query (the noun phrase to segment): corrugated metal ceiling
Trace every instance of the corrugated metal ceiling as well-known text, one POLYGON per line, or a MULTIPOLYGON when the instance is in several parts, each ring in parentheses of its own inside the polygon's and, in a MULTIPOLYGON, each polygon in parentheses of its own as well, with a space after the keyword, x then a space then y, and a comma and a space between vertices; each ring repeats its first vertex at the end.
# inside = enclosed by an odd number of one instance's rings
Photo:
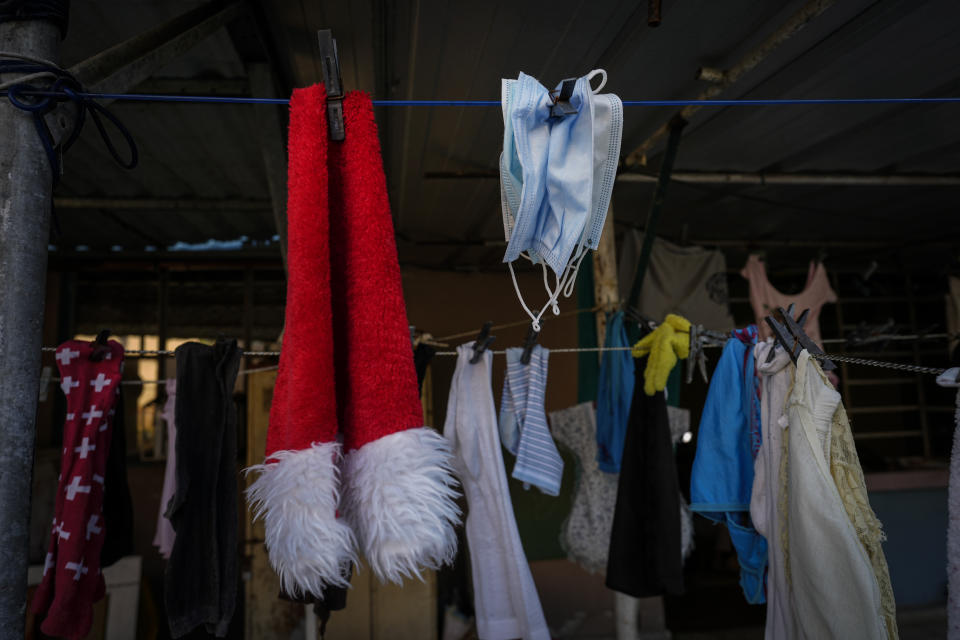
MULTIPOLYGON (((625 98, 692 99, 708 85, 694 77, 699 66, 729 68, 794 13, 804 2, 664 0, 663 24, 657 29, 646 26, 646 2, 587 1, 451 3, 439 0, 326 3, 282 0, 259 4, 277 57, 274 69, 282 81, 300 87, 320 80, 315 30, 332 27, 340 49, 345 85, 384 98, 496 98, 500 79, 525 71, 548 85, 600 66, 609 72, 608 89, 625 98)), ((61 209, 59 245, 142 250, 143 246, 235 238, 267 239, 273 235, 268 192, 252 107, 115 103, 114 110, 132 130, 142 151, 141 167, 130 173, 115 167, 90 129, 69 157, 58 195, 163 199, 236 199, 264 204, 262 210, 212 211, 125 209, 61 209)), ((702 109, 686 128, 675 169, 690 171, 923 173, 955 173, 960 163, 959 106, 872 106, 748 107, 702 109)), ((960 94, 960 41, 955 34, 960 5, 953 0, 846 0, 828 9, 722 96, 780 98, 935 96, 960 94)), ((502 249, 482 244, 502 237, 497 181, 489 178, 445 180, 425 178, 426 172, 493 171, 502 143, 502 122, 498 108, 378 108, 378 119, 402 259, 413 263, 447 267, 497 264, 502 249)), ((823 239, 899 241, 944 240, 945 223, 954 215, 957 188, 708 186, 674 183, 668 194, 662 232, 676 238, 688 227, 690 237, 702 240, 823 239)), ((68 65, 202 3, 193 1, 95 2, 75 3, 62 60, 68 65)), ((244 90, 245 64, 225 29, 157 73, 157 78, 190 79, 189 91, 244 90)), ((626 155, 673 115, 673 109, 633 107, 626 111, 623 151, 626 155)), ((619 226, 642 224, 653 186, 620 182, 615 189, 614 206, 619 226)))

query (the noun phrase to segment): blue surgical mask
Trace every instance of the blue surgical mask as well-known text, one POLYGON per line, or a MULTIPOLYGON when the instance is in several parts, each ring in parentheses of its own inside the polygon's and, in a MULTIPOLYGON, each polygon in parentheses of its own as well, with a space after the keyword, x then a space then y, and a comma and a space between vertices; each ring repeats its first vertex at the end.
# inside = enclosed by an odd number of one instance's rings
POLYGON ((503 152, 500 159, 501 201, 507 249, 503 261, 510 263, 522 256, 543 267, 544 285, 550 299, 536 315, 527 307, 520 293, 511 264, 510 269, 521 303, 539 331, 539 320, 547 307, 559 314, 556 302, 560 294, 571 296, 580 262, 588 250, 597 248, 608 208, 619 155, 622 126, 622 104, 615 95, 596 95, 606 82, 606 72, 598 70, 577 80, 570 102, 577 112, 558 119, 550 119, 551 98, 549 91, 533 78, 522 73, 517 80, 502 80, 502 107, 505 126, 503 152), (590 88, 590 79, 603 73, 603 79, 596 91, 590 88), (549 284, 547 266, 554 272, 555 286, 549 284))

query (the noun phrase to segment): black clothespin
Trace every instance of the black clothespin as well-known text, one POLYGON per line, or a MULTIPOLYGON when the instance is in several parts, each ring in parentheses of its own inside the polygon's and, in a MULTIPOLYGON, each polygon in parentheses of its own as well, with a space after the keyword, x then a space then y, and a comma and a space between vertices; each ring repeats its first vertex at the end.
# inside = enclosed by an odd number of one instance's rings
POLYGON ((495 340, 496 336, 489 335, 493 324, 491 320, 484 323, 473 344, 473 349, 474 353, 470 360, 470 364, 474 364, 478 363, 483 353, 495 340))
MULTIPOLYGON (((809 314, 809 309, 805 309, 796 320, 796 322, 800 327, 804 327, 809 314)), ((765 362, 768 363, 772 362, 775 357, 776 353, 775 349, 770 349, 765 362)), ((786 310, 786 314, 793 318, 794 308, 795 304, 791 303, 786 310)))
POLYGON ((336 43, 331 30, 327 29, 318 30, 319 50, 324 84, 327 95, 327 118, 329 127, 330 139, 336 141, 343 141, 345 137, 345 131, 342 102, 343 96, 343 91, 340 66, 336 43))
MULTIPOLYGON (((779 307, 776 313, 764 318, 773 331, 775 337, 787 351, 795 363, 802 349, 806 349, 812 355, 825 355, 823 351, 806 335, 801 326, 785 309, 779 307)), ((825 371, 830 371, 836 369, 836 365, 828 359, 822 359, 821 368, 825 371)), ((805 320, 806 312, 800 316, 805 320)))
POLYGON ((108 339, 111 333, 109 329, 103 329, 98 334, 92 344, 93 350, 89 357, 90 360, 94 362, 101 362, 111 351, 108 344, 108 339))
POLYGON ((532 324, 528 329, 527 335, 524 341, 523 348, 523 352, 521 356, 521 363, 527 366, 530 362, 533 348, 536 344, 539 335, 539 331, 534 330, 532 324))
POLYGON ((551 91, 550 93, 553 103, 550 109, 550 118, 562 118, 568 115, 577 113, 577 109, 570 103, 575 87, 577 78, 569 78, 561 81, 561 86, 559 91, 551 91))

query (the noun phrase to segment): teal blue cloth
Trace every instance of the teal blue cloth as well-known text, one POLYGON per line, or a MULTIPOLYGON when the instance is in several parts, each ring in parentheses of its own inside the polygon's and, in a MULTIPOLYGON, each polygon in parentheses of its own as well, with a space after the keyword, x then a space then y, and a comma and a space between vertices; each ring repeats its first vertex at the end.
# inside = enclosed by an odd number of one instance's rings
POLYGON ((751 396, 745 389, 745 372, 753 370, 753 348, 739 339, 732 339, 727 342, 713 375, 704 407, 697 437, 697 450, 692 470, 690 494, 692 511, 717 522, 726 523, 741 566, 740 582, 748 602, 756 604, 765 603, 765 578, 767 563, 767 542, 753 527, 748 513, 754 477, 754 465, 750 424, 751 396))
MULTIPOLYGON (((596 415, 597 429, 596 436, 598 448, 597 463, 601 470, 610 473, 619 473, 623 452, 624 442, 634 389, 635 377, 633 358, 629 350, 607 350, 602 353, 598 384, 596 415)), ((629 347, 623 312, 617 311, 608 317, 604 347, 608 349, 629 347)))

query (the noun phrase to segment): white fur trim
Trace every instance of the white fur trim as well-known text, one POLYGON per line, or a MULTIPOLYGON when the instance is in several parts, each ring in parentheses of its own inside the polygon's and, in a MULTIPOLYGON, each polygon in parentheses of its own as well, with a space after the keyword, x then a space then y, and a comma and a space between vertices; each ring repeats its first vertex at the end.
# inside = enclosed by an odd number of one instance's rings
POLYGON ((461 516, 455 501, 458 495, 451 465, 452 455, 450 442, 433 429, 422 427, 394 433, 371 442, 345 456, 343 514, 357 535, 362 553, 381 580, 401 583, 404 577, 420 577, 421 568, 436 569, 453 561, 456 551, 455 528, 461 516))
POLYGON ((247 489, 247 498, 255 519, 263 518, 265 526, 265 543, 270 562, 280 578, 283 589, 290 595, 309 593, 320 598, 326 585, 350 586, 342 571, 347 561, 356 561, 356 542, 352 531, 343 519, 335 517, 339 501, 339 480, 338 465, 341 455, 339 442, 313 443, 308 449, 279 451, 270 456, 263 464, 250 467, 247 471, 261 474, 247 489))

